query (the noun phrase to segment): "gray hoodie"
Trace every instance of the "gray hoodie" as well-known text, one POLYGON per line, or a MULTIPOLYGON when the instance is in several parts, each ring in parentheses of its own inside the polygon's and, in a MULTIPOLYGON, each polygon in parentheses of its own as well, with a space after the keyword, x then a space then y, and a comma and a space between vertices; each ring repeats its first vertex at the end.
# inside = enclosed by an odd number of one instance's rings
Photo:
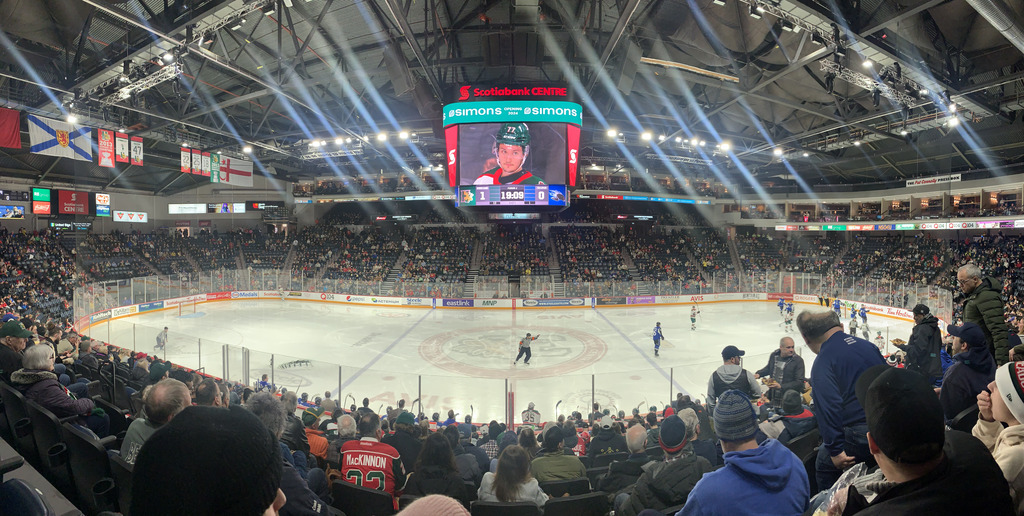
POLYGON ((742 366, 733 364, 723 364, 709 378, 707 395, 709 400, 716 400, 722 393, 716 391, 715 384, 715 378, 716 374, 725 384, 731 384, 741 378, 741 375, 745 375, 747 379, 747 385, 743 385, 740 381, 739 390, 747 392, 752 397, 756 397, 761 395, 761 389, 752 373, 742 368, 742 366))

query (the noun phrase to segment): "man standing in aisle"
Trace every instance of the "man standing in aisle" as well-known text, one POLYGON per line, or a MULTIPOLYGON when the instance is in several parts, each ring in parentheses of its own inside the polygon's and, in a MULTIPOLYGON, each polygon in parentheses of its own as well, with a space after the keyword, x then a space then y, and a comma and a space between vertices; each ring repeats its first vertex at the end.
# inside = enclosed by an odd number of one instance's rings
POLYGON ((722 352, 723 364, 711 376, 708 383, 708 403, 716 403, 718 396, 728 390, 738 390, 745 393, 752 399, 758 399, 762 394, 761 389, 754 375, 742 367, 742 357, 746 352, 732 345, 724 347, 722 352))
POLYGON ((519 342, 519 352, 515 360, 513 365, 516 365, 519 359, 525 355, 524 365, 529 365, 529 361, 532 355, 532 353, 530 348, 532 341, 537 340, 539 336, 531 336, 531 333, 527 333, 525 337, 519 342))
POLYGON ((855 387, 857 380, 864 371, 875 365, 884 364, 885 360, 875 346, 867 341, 844 333, 842 322, 836 312, 821 312, 815 313, 804 311, 797 316, 797 327, 808 346, 817 356, 812 367, 811 380, 819 427, 823 442, 819 449, 816 464, 816 478, 819 486, 832 486, 840 476, 843 470, 858 461, 871 460, 872 456, 867 447, 866 433, 867 429, 865 413, 856 396, 855 387))
POLYGON ((802 394, 805 372, 804 359, 795 353, 795 341, 789 337, 783 337, 780 341, 779 349, 772 352, 766 366, 754 373, 755 379, 770 377, 772 381, 769 385, 767 396, 771 407, 776 408, 781 407, 782 399, 785 392, 792 389, 802 394))
POLYGON ((936 317, 930 313, 929 307, 923 304, 918 304, 913 309, 915 324, 908 342, 902 345, 896 344, 898 348, 906 352, 905 367, 926 377, 933 385, 940 381, 943 373, 941 363, 940 353, 942 346, 941 334, 936 317))
POLYGON ((990 350, 999 366, 1009 361, 1008 331, 1005 321, 1004 307, 1001 296, 1003 283, 993 277, 983 277, 981 269, 972 262, 959 268, 957 274, 957 280, 966 297, 963 307, 963 321, 977 324, 984 331, 990 350))
POLYGON ((659 356, 660 343, 664 338, 660 322, 656 322, 653 333, 654 351, 655 357, 659 356))

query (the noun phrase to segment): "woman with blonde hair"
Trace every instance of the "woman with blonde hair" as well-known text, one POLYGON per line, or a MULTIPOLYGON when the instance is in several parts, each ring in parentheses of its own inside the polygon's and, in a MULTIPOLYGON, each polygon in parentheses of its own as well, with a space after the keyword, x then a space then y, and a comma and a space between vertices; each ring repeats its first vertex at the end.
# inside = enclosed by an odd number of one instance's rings
POLYGON ((530 473, 531 462, 528 452, 522 447, 518 445, 510 445, 503 450, 499 456, 495 473, 488 472, 484 476, 478 492, 478 499, 482 501, 499 502, 532 502, 542 507, 550 497, 541 490, 538 482, 530 473))

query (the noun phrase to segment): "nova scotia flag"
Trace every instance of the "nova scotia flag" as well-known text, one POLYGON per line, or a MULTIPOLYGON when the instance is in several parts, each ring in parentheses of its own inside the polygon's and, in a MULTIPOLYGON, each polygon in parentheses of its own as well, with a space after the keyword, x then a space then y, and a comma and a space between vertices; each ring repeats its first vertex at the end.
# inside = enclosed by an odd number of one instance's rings
POLYGON ((92 161, 92 153, 91 128, 85 127, 76 128, 72 125, 62 121, 39 117, 30 114, 27 115, 30 137, 30 152, 34 153, 68 158, 85 161, 92 161))

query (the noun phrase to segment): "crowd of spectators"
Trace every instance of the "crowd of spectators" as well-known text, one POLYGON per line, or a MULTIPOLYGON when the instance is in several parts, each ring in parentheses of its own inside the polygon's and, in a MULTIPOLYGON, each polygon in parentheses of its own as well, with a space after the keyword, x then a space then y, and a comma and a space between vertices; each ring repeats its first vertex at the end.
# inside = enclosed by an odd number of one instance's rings
POLYGON ((85 240, 78 244, 76 249, 77 255, 76 261, 78 266, 84 268, 89 277, 98 280, 108 280, 153 275, 156 271, 147 265, 144 261, 134 241, 118 231, 103 235, 91 235, 85 240))
POLYGON ((789 243, 789 263, 785 269, 790 272, 804 272, 814 274, 825 274, 831 267, 835 258, 842 250, 844 246, 841 235, 834 233, 826 233, 826 235, 791 239, 789 243))
POLYGON ((605 227, 568 225, 564 227, 552 227, 549 233, 554 243, 564 281, 573 283, 594 281, 617 280, 630 280, 630 274, 623 257, 624 234, 620 231, 616 232, 605 227))
POLYGON ((405 256, 405 262, 397 264, 401 271, 398 277, 399 282, 429 282, 464 283, 469 269, 477 234, 475 229, 428 228, 420 228, 412 236, 411 243, 404 238, 401 243, 405 256))
POLYGON ((282 234, 273 235, 253 230, 245 230, 236 235, 241 248, 246 266, 252 269, 280 269, 284 264, 289 252, 290 245, 295 241, 282 234))
POLYGON ((949 266, 951 256, 944 240, 932 238, 926 235, 917 235, 910 237, 903 237, 896 246, 886 253, 886 257, 871 274, 872 278, 894 281, 928 284, 949 266))
POLYGON ((385 279, 402 251, 400 235, 386 234, 381 226, 369 226, 359 232, 353 240, 347 243, 335 253, 339 256, 326 267, 323 277, 329 279, 345 279, 369 282, 379 282, 385 279))
POLYGON ((626 229, 625 245, 635 265, 640 274, 638 279, 642 281, 680 281, 685 289, 691 285, 703 285, 698 267, 687 258, 687 254, 683 242, 678 239, 669 238, 662 234, 650 233, 642 229, 630 227, 626 229))
POLYGON ((494 275, 511 276, 515 277, 525 275, 549 275, 548 261, 550 252, 547 239, 539 232, 540 228, 530 225, 499 225, 489 232, 485 232, 480 235, 480 243, 482 251, 478 274, 482 276, 494 275))
POLYGON ((782 270, 787 260, 785 246, 783 241, 765 233, 737 233, 734 240, 737 250, 740 263, 745 271, 775 271, 782 270))
POLYGON ((705 227, 685 230, 674 230, 671 236, 684 239, 694 256, 700 263, 705 274, 710 274, 716 271, 725 271, 733 268, 731 256, 725 236, 721 230, 716 228, 705 227))
POLYGON ((889 256, 893 254, 899 246, 902 236, 898 235, 886 236, 867 236, 855 235, 850 242, 848 250, 835 264, 831 273, 839 277, 864 277, 889 256))

